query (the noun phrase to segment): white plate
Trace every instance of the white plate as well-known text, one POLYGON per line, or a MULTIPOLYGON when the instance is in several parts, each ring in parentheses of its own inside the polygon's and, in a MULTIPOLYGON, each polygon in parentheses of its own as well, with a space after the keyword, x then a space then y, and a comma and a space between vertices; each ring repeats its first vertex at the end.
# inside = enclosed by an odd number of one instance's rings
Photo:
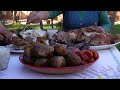
POLYGON ((14 48, 13 44, 9 44, 11 45, 7 45, 7 46, 9 49, 11 53, 23 53, 25 51, 23 50, 18 50, 14 49, 14 48))
POLYGON ((99 50, 108 49, 113 47, 118 44, 120 44, 120 42, 116 42, 118 43, 108 45, 104 45, 96 46, 90 46, 90 49, 93 50, 99 50))

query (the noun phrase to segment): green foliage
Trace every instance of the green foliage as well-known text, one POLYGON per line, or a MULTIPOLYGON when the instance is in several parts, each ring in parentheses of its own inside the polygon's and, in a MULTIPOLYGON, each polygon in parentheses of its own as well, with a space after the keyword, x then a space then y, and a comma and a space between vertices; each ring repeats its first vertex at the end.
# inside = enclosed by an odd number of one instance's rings
MULTIPOLYGON (((114 29, 115 29, 113 33, 111 34, 120 34, 120 24, 116 25, 114 25, 114 29)), ((116 46, 120 52, 120 44, 116 45, 116 46)))
MULTIPOLYGON (((6 25, 6 26, 8 30, 14 30, 19 31, 23 29, 25 25, 24 24, 16 23, 12 23, 14 24, 6 25)), ((59 30, 61 30, 62 29, 61 24, 56 24, 58 25, 53 25, 53 28, 57 28, 59 30)), ((51 29, 52 27, 52 25, 44 25, 43 28, 44 30, 51 29)), ((26 30, 30 28, 40 28, 40 26, 38 25, 31 25, 27 28, 26 29, 26 30)))
POLYGON ((116 25, 114 25, 114 29, 115 29, 113 33, 111 34, 120 34, 120 24, 116 25))

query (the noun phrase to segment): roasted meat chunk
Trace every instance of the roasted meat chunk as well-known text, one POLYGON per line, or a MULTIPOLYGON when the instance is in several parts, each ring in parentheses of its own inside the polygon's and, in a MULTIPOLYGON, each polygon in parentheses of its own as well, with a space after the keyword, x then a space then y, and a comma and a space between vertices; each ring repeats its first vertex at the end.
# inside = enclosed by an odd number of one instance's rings
POLYGON ((62 31, 60 32, 59 32, 53 35, 53 40, 59 43, 66 43, 70 40, 68 40, 69 38, 67 37, 69 37, 66 32, 62 31))
POLYGON ((50 41, 49 39, 49 45, 54 47, 55 45, 59 45, 65 47, 65 48, 69 45, 63 44, 58 43, 51 39, 50 41))
POLYGON ((35 57, 28 57, 23 55, 23 61, 24 63, 33 65, 36 59, 35 57))
POLYGON ((24 53, 23 54, 24 56, 31 57, 31 49, 30 44, 28 47, 27 45, 24 49, 24 53))
POLYGON ((72 52, 68 52, 67 54, 67 58, 66 61, 67 59, 67 64, 70 66, 77 66, 81 64, 81 60, 80 56, 79 56, 76 54, 72 52))
MULTIPOLYGON (((53 36, 53 40, 58 43, 69 45, 73 45, 75 42, 76 44, 76 42, 78 35, 77 36, 78 32, 80 34, 79 32, 81 31, 75 30, 77 31, 73 30, 72 30, 68 32, 60 31, 62 32, 59 32, 53 36)), ((80 37, 79 36, 79 38, 80 38, 80 37)))
POLYGON ((32 42, 36 39, 29 37, 31 36, 29 36, 25 38, 26 41, 30 43, 34 43, 32 42))
POLYGON ((95 34, 94 37, 95 38, 91 40, 90 45, 93 46, 102 45, 106 45, 111 44, 110 39, 109 37, 105 37, 107 36, 103 34, 95 34))
POLYGON ((66 61, 64 57, 62 56, 53 56, 50 60, 50 65, 53 67, 62 67, 66 65, 66 61))
POLYGON ((32 44, 24 39, 20 38, 14 38, 12 42, 13 44, 15 49, 25 49, 23 48, 27 45, 28 45, 32 44))
POLYGON ((55 45, 54 48, 54 53, 57 55, 62 56, 66 56, 67 52, 67 50, 64 46, 60 45, 55 45))
POLYGON ((27 45, 30 43, 24 40, 25 39, 18 38, 13 41, 14 45, 18 46, 22 46, 27 45))
POLYGON ((31 49, 31 56, 36 57, 51 57, 52 56, 54 51, 54 47, 43 44, 39 42, 35 42, 37 43, 33 43, 31 49))
POLYGON ((90 32, 103 33, 105 30, 99 26, 88 26, 90 27, 81 28, 82 31, 89 32, 90 32))
POLYGON ((47 58, 40 58, 36 59, 36 61, 34 63, 35 66, 46 67, 44 66, 49 66, 49 59, 47 58))
POLYGON ((120 35, 118 34, 114 35, 116 34, 112 35, 111 35, 110 39, 111 37, 111 42, 112 44, 116 43, 120 41, 120 35))

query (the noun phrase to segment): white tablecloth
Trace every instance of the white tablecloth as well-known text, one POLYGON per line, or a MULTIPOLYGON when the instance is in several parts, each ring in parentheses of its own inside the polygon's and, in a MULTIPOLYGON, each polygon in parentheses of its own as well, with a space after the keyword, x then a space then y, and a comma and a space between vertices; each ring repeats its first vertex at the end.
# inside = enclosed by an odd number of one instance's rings
POLYGON ((112 79, 112 78, 116 79, 120 78, 120 67, 119 69, 120 63, 119 64, 120 60, 120 53, 116 47, 113 47, 113 48, 106 50, 100 50, 96 52, 98 52, 100 56, 98 61, 94 63, 94 64, 85 70, 84 71, 70 74, 58 75, 53 75, 38 73, 40 72, 33 71, 28 68, 27 68, 22 64, 21 64, 19 60, 19 55, 21 54, 11 54, 11 56, 8 68, 5 70, 0 71, 0 79, 112 79))

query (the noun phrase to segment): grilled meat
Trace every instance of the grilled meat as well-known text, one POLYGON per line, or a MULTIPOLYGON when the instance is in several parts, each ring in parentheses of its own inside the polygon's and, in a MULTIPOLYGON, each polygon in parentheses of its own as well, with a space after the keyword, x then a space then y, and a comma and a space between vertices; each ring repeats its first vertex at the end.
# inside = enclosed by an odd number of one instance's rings
POLYGON ((40 58, 36 59, 36 61, 34 63, 35 66, 46 67, 44 66, 49 66, 49 59, 47 58, 40 58))
POLYGON ((55 45, 54 48, 54 53, 57 55, 62 56, 66 56, 67 50, 64 46, 60 45, 55 45))
POLYGON ((50 60, 50 65, 53 67, 62 67, 66 65, 66 61, 64 57, 62 56, 53 56, 50 60))
POLYGON ((110 39, 111 37, 111 42, 112 44, 116 43, 120 41, 120 35, 118 34, 114 35, 111 35, 110 39))
POLYGON ((38 57, 48 57, 52 56, 54 51, 54 47, 43 44, 39 42, 35 42, 37 43, 33 43, 31 47, 31 56, 38 57))
POLYGON ((22 46, 30 44, 30 43, 25 40, 20 38, 16 38, 15 40, 14 38, 13 44, 17 46, 22 46))
POLYGON ((81 64, 81 58, 77 55, 75 53, 69 52, 67 53, 67 57, 66 61, 67 59, 67 64, 70 66, 77 66, 81 64))

